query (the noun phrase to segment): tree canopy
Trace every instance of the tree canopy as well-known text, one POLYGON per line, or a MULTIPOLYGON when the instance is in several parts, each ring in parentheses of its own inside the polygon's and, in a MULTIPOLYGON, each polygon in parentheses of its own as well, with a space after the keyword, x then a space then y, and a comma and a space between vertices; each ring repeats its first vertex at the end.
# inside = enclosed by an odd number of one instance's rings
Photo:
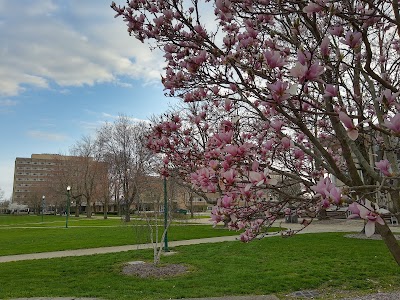
POLYGON ((216 222, 223 220, 233 229, 245 229, 241 239, 248 242, 264 231, 290 203, 312 220, 321 209, 350 203, 350 211, 367 221, 366 234, 373 234, 376 226, 396 260, 400 265, 400 248, 389 228, 381 217, 381 210, 378 205, 386 204, 397 215, 400 210, 399 168, 398 164, 400 125, 399 101, 400 25, 399 2, 395 0, 312 0, 281 1, 277 0, 217 0, 213 1, 151 0, 131 0, 123 8, 113 3, 112 7, 125 21, 130 35, 164 52, 166 64, 162 82, 168 95, 182 98, 183 102, 197 104, 196 112, 168 114, 154 129, 148 145, 155 151, 165 154, 165 172, 172 167, 180 166, 189 171, 184 174, 197 187, 208 192, 218 192, 221 196, 212 215, 216 222), (277 202, 270 201, 264 194, 273 189, 284 196, 277 202), (291 193, 283 187, 301 183, 301 192, 291 193))

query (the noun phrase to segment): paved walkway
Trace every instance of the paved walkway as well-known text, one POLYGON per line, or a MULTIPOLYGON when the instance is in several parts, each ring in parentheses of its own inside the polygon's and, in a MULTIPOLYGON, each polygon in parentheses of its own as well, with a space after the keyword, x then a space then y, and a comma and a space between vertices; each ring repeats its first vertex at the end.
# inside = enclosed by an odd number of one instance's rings
MULTIPOLYGON (((111 253, 145 249, 152 249, 154 244, 138 244, 136 245, 130 245, 106 247, 71 250, 38 253, 14 255, 4 256, 0 256, 0 263, 16 261, 39 259, 58 258, 72 256, 80 256, 111 253)), ((311 233, 334 232, 360 232, 363 227, 363 220, 329 220, 325 221, 315 221, 309 226, 301 231, 300 234, 311 233)), ((223 237, 218 237, 198 239, 175 241, 168 242, 170 247, 183 246, 207 243, 216 243, 220 242, 233 241, 237 240, 239 236, 225 236, 223 237)), ((303 227, 299 224, 289 224, 282 222, 276 222, 274 226, 281 226, 288 229, 297 230, 303 227)), ((400 226, 393 226, 391 228, 394 233, 400 233, 400 226)), ((195 219, 193 222, 209 223, 209 219, 195 219)))
MULTIPOLYGON (((185 298, 185 300, 280 300, 274 295, 255 295, 251 296, 231 296, 223 297, 201 298, 185 298)), ((51 298, 47 297, 40 297, 38 298, 23 298, 11 299, 14 300, 103 300, 99 298, 86 298, 64 297, 51 298)), ((179 300, 177 299, 171 299, 174 300, 179 300)))
MULTIPOLYGON (((152 248, 153 244, 141 244, 137 245, 132 245, 108 247, 61 251, 40 253, 4 256, 0 256, 0 263, 25 260, 54 258, 58 257, 77 256, 110 253, 135 250, 152 248)), ((314 221, 311 225, 299 232, 300 234, 330 232, 360 232, 363 227, 363 220, 329 220, 327 221, 314 221)), ((227 241, 233 241, 237 240, 238 236, 226 236, 220 237, 175 241, 169 242, 170 247, 190 245, 206 243, 215 243, 227 241)), ((189 300, 280 300, 274 295, 250 295, 246 296, 238 296, 186 299, 189 300)), ((64 297, 58 298, 44 297, 38 298, 19 298, 13 300, 102 300, 98 298, 86 298, 64 297)), ((366 300, 373 299, 378 296, 380 300, 390 300, 399 299, 400 293, 391 293, 387 296, 377 295, 372 295, 354 299, 366 300)), ((292 230, 300 230, 301 224, 289 224, 282 222, 276 222, 275 226, 279 226, 292 230)), ((188 220, 188 223, 194 222, 209 223, 207 219, 188 220)), ((391 228, 394 233, 400 233, 400 226, 392 226, 391 228)))
MULTIPOLYGON (((153 248, 153 244, 138 244, 136 245, 130 245, 118 246, 106 247, 83 249, 48 252, 27 254, 15 255, 4 256, 0 256, 0 263, 25 260, 41 259, 56 258, 74 256, 81 256, 97 254, 102 254, 120 252, 153 248)), ((229 241, 233 241, 237 240, 238 236, 226 236, 224 237, 219 237, 199 239, 186 240, 178 241, 172 241, 168 243, 169 247, 183 246, 207 243, 215 243, 229 241)))

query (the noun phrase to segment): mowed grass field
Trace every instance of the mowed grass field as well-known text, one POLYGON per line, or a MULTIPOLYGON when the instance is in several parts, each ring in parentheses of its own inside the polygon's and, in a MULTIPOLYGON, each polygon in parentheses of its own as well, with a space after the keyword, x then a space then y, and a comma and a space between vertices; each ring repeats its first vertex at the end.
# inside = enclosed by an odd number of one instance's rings
MULTIPOLYGON (((19 254, 65 250, 136 244, 147 243, 151 242, 149 228, 146 221, 133 218, 131 222, 127 223, 123 222, 120 218, 110 218, 106 220, 101 218, 69 217, 68 224, 68 228, 65 228, 65 217, 57 216, 44 216, 44 221, 41 223, 41 216, 26 216, 0 216, 0 256, 19 254)), ((168 233, 168 239, 171 241, 192 239, 231 235, 237 235, 240 233, 220 227, 213 228, 212 225, 194 225, 190 223, 181 222, 181 223, 174 222, 170 227, 168 233)), ((163 222, 161 220, 158 227, 160 238, 163 230, 163 222)))
POLYGON ((163 257, 162 264, 176 263, 186 265, 189 270, 186 274, 174 277, 159 279, 123 275, 121 271, 124 264, 134 260, 152 261, 152 250, 143 250, 88 256, 13 262, 0 264, 0 299, 27 297, 96 297, 104 299, 168 299, 257 294, 276 294, 282 299, 293 299, 284 295, 300 290, 318 290, 322 299, 334 299, 351 295, 396 290, 400 289, 400 271, 382 241, 353 239, 344 237, 344 233, 325 233, 323 234, 302 234, 291 238, 271 237, 245 244, 240 242, 229 242, 176 247, 174 255, 163 257))

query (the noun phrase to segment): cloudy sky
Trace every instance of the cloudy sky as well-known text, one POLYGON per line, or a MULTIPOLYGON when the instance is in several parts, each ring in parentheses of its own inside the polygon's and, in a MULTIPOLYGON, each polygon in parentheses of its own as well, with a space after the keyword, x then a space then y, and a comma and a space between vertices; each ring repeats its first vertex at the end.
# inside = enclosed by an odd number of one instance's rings
MULTIPOLYGON (((13 0, 0 0, 0 176, 0 188, 4 190, 6 197, 11 197, 15 157, 29 157, 33 153, 67 153, 71 145, 84 135, 90 134, 105 122, 112 122, 118 114, 122 113, 137 119, 145 119, 164 112, 174 100, 164 97, 160 80, 163 64, 163 59, 161 53, 149 51, 148 47, 128 35, 121 18, 114 19, 114 13, 110 6, 111 0, 13 0)), ((117 0, 117 4, 124 4, 126 0, 117 0)))

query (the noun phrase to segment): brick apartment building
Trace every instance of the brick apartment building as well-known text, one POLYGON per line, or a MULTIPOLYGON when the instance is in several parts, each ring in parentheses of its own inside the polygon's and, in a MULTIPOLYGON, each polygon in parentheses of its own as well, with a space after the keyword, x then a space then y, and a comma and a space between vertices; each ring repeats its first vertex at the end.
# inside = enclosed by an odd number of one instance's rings
MULTIPOLYGON (((63 206, 65 202, 66 185, 74 185, 70 182, 63 184, 63 174, 82 164, 82 158, 71 156, 66 156, 55 154, 32 154, 30 158, 17 157, 15 160, 14 179, 13 187, 12 202, 16 202, 20 204, 27 204, 31 210, 37 210, 44 209, 50 211, 54 210, 58 206, 63 206)), ((107 172, 107 168, 97 168, 99 170, 107 172)), ((91 161, 91 164, 103 164, 103 163, 91 161)))
POLYGON ((25 202, 36 193, 42 192, 42 194, 46 193, 48 188, 53 182, 61 161, 69 159, 68 156, 49 154, 32 154, 30 158, 24 158, 18 157, 15 159, 14 178, 12 200, 14 202, 24 203, 25 202))

